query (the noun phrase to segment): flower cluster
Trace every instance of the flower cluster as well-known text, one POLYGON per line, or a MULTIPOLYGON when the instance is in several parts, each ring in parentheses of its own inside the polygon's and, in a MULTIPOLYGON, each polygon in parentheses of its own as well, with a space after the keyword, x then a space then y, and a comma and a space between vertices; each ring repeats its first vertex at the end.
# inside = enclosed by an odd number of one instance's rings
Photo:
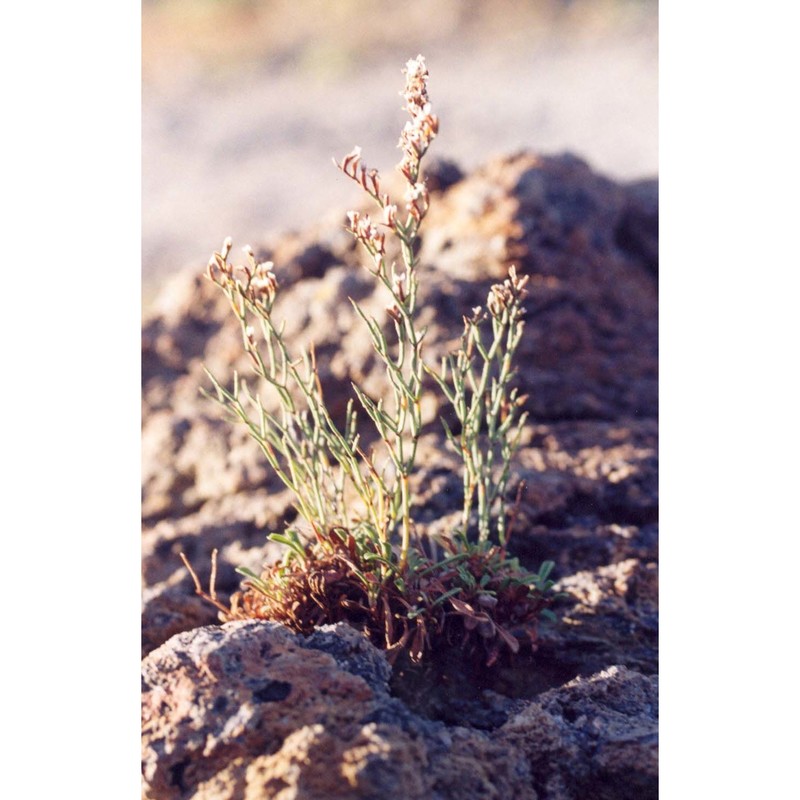
POLYGON ((418 182, 410 184, 404 195, 405 205, 406 209, 417 224, 419 224, 429 208, 429 194, 426 186, 424 182, 418 182))
POLYGON ((420 55, 415 59, 408 60, 404 71, 406 75, 406 85, 402 94, 406 102, 405 107, 412 119, 406 123, 401 133, 399 145, 404 154, 398 168, 413 188, 417 184, 419 175, 419 162, 438 132, 438 118, 432 114, 427 90, 428 72, 424 57, 420 55))
MULTIPOLYGON (((419 226, 430 205, 428 189, 420 176, 420 162, 438 132, 439 120, 432 112, 427 88, 428 72, 422 55, 408 61, 403 71, 406 75, 406 85, 402 94, 405 100, 405 107, 412 119, 406 123, 400 135, 399 146, 404 153, 398 167, 408 184, 403 197, 404 205, 409 217, 403 227, 410 230, 409 225, 419 226)), ((361 148, 357 146, 340 162, 333 161, 342 172, 361 186, 377 203, 384 213, 382 223, 391 229, 398 229, 397 205, 391 202, 389 195, 382 191, 378 170, 369 168, 361 161, 361 148)), ((373 256, 377 238, 370 233, 369 227, 359 226, 352 220, 354 215, 358 221, 358 212, 350 212, 350 230, 358 240, 364 244, 373 256)))
POLYGON ((224 289, 231 289, 235 294, 268 312, 274 303, 278 286, 277 278, 272 271, 273 261, 258 262, 250 245, 243 247, 248 263, 243 265, 234 265, 228 261, 232 246, 232 238, 227 236, 220 251, 214 253, 208 263, 206 275, 213 283, 224 289))
POLYGON ((530 276, 517 276, 516 269, 512 264, 509 270, 509 277, 501 284, 496 284, 491 287, 491 291, 487 300, 487 306, 490 313, 495 317, 500 317, 504 312, 513 307, 518 307, 528 294, 526 287, 530 276))
POLYGON ((347 215, 349 231, 374 259, 376 266, 376 271, 380 272, 381 266, 386 252, 385 247, 385 233, 380 232, 372 222, 368 214, 362 214, 356 211, 349 211, 347 215))
POLYGON ((361 162, 361 147, 356 145, 340 164, 334 158, 334 163, 342 172, 360 185, 381 207, 385 207, 389 202, 389 196, 381 192, 379 173, 377 169, 370 169, 361 162))

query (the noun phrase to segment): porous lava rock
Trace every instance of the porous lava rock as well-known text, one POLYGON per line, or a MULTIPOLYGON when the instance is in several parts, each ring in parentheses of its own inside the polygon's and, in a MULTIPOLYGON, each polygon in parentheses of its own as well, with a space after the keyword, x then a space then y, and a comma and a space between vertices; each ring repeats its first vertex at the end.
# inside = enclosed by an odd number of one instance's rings
POLYGON ((657 681, 619 666, 569 683, 520 706, 515 716, 491 733, 460 725, 448 725, 414 714, 387 691, 391 670, 383 654, 346 625, 327 626, 306 639, 270 622, 247 621, 200 628, 177 635, 143 659, 143 795, 151 800, 298 798, 311 800, 401 797, 410 800, 465 800, 513 797, 524 799, 576 800, 584 796, 655 798, 657 681))
POLYGON ((401 797, 405 798, 536 797, 523 753, 499 746, 484 732, 462 729, 449 730, 444 724, 417 716, 389 694, 387 686, 391 670, 382 653, 346 625, 328 626, 306 640, 275 623, 246 621, 182 632, 149 654, 143 661, 143 766, 144 796, 156 800, 171 798, 256 798, 295 797, 304 799, 401 797))
POLYGON ((499 740, 523 751, 528 758, 535 788, 539 797, 551 800, 570 800, 590 797, 599 800, 653 800, 658 797, 658 679, 618 666, 613 666, 587 678, 578 678, 562 687, 545 692, 499 730, 499 740))

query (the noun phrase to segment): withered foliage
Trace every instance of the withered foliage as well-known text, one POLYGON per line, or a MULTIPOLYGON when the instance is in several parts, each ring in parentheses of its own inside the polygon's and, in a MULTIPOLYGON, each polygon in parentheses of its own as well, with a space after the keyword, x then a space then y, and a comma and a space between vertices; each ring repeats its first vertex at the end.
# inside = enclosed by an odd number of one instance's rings
POLYGON ((537 574, 527 572, 501 546, 462 543, 450 545, 450 553, 436 562, 419 555, 401 578, 396 571, 382 568, 382 555, 345 529, 333 529, 306 548, 303 558, 295 557, 265 568, 259 577, 249 573, 242 590, 233 595, 228 606, 220 602, 213 586, 215 567, 209 592, 205 592, 185 556, 184 561, 192 573, 198 594, 219 608, 221 620, 259 619, 276 621, 301 634, 310 634, 316 626, 344 622, 365 634, 373 644, 386 651, 391 662, 404 650, 417 663, 442 646, 463 648, 466 656, 492 666, 500 659, 535 647, 538 621, 553 602, 552 581, 547 580, 548 565, 537 574))

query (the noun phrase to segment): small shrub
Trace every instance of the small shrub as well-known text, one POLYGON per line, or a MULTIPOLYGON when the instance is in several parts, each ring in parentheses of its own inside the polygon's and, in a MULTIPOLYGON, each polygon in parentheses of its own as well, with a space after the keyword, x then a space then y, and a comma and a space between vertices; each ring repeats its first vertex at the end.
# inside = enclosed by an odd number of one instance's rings
POLYGON ((364 165, 357 147, 336 166, 361 187, 378 209, 374 221, 367 213, 348 212, 348 229, 367 254, 367 269, 387 291, 390 338, 380 323, 352 302, 387 373, 388 401, 371 399, 357 384, 341 430, 326 407, 313 349, 293 354, 272 311, 280 284, 271 262, 258 263, 249 247, 243 266, 230 263, 231 239, 210 260, 206 275, 226 295, 242 329, 243 345, 259 382, 279 399, 277 413, 238 374, 229 388, 211 376, 217 400, 246 426, 280 479, 295 495, 297 512, 314 533, 310 541, 293 527, 269 537, 287 547, 283 561, 258 575, 242 569, 246 579, 227 607, 217 600, 213 587, 205 594, 195 576, 197 592, 216 604, 225 619, 260 618, 278 621, 306 634, 317 625, 345 621, 360 629, 393 657, 404 650, 417 662, 442 643, 459 644, 492 665, 501 656, 535 640, 538 618, 549 613, 552 563, 545 563, 537 574, 528 572, 506 550, 509 532, 507 497, 510 464, 517 449, 525 417, 512 363, 522 332, 527 280, 512 268, 506 281, 491 288, 485 307, 473 308, 465 317, 460 349, 433 370, 423 359, 425 332, 417 323, 417 236, 431 203, 420 165, 439 128, 428 98, 428 72, 422 55, 406 64, 405 107, 410 116, 400 136, 405 193, 400 201, 384 193, 379 172, 364 165), (452 407, 460 427, 456 434, 445 425, 446 438, 463 460, 464 497, 460 524, 431 556, 414 537, 410 483, 422 427, 421 398, 425 374, 430 374, 452 407), (358 413, 369 416, 379 441, 368 453, 359 445, 358 413), (387 258, 388 237, 395 237, 402 262, 399 266, 387 258))

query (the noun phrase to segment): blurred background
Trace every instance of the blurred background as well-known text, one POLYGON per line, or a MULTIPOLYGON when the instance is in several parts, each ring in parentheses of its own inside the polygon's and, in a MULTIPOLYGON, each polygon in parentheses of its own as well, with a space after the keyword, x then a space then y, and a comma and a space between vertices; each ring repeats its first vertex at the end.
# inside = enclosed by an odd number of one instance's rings
POLYGON ((430 69, 430 96, 442 127, 430 155, 454 160, 466 171, 494 156, 525 149, 548 153, 573 151, 598 171, 621 181, 658 175, 658 0, 260 0, 144 0, 142 7, 143 298, 145 307, 168 273, 193 264, 202 271, 212 250, 229 234, 237 245, 256 244, 282 230, 306 228, 334 210, 340 214, 361 199, 357 190, 332 165, 359 143, 367 163, 388 174, 400 158, 396 142, 407 115, 401 110, 402 68, 408 59, 423 53, 430 69))

